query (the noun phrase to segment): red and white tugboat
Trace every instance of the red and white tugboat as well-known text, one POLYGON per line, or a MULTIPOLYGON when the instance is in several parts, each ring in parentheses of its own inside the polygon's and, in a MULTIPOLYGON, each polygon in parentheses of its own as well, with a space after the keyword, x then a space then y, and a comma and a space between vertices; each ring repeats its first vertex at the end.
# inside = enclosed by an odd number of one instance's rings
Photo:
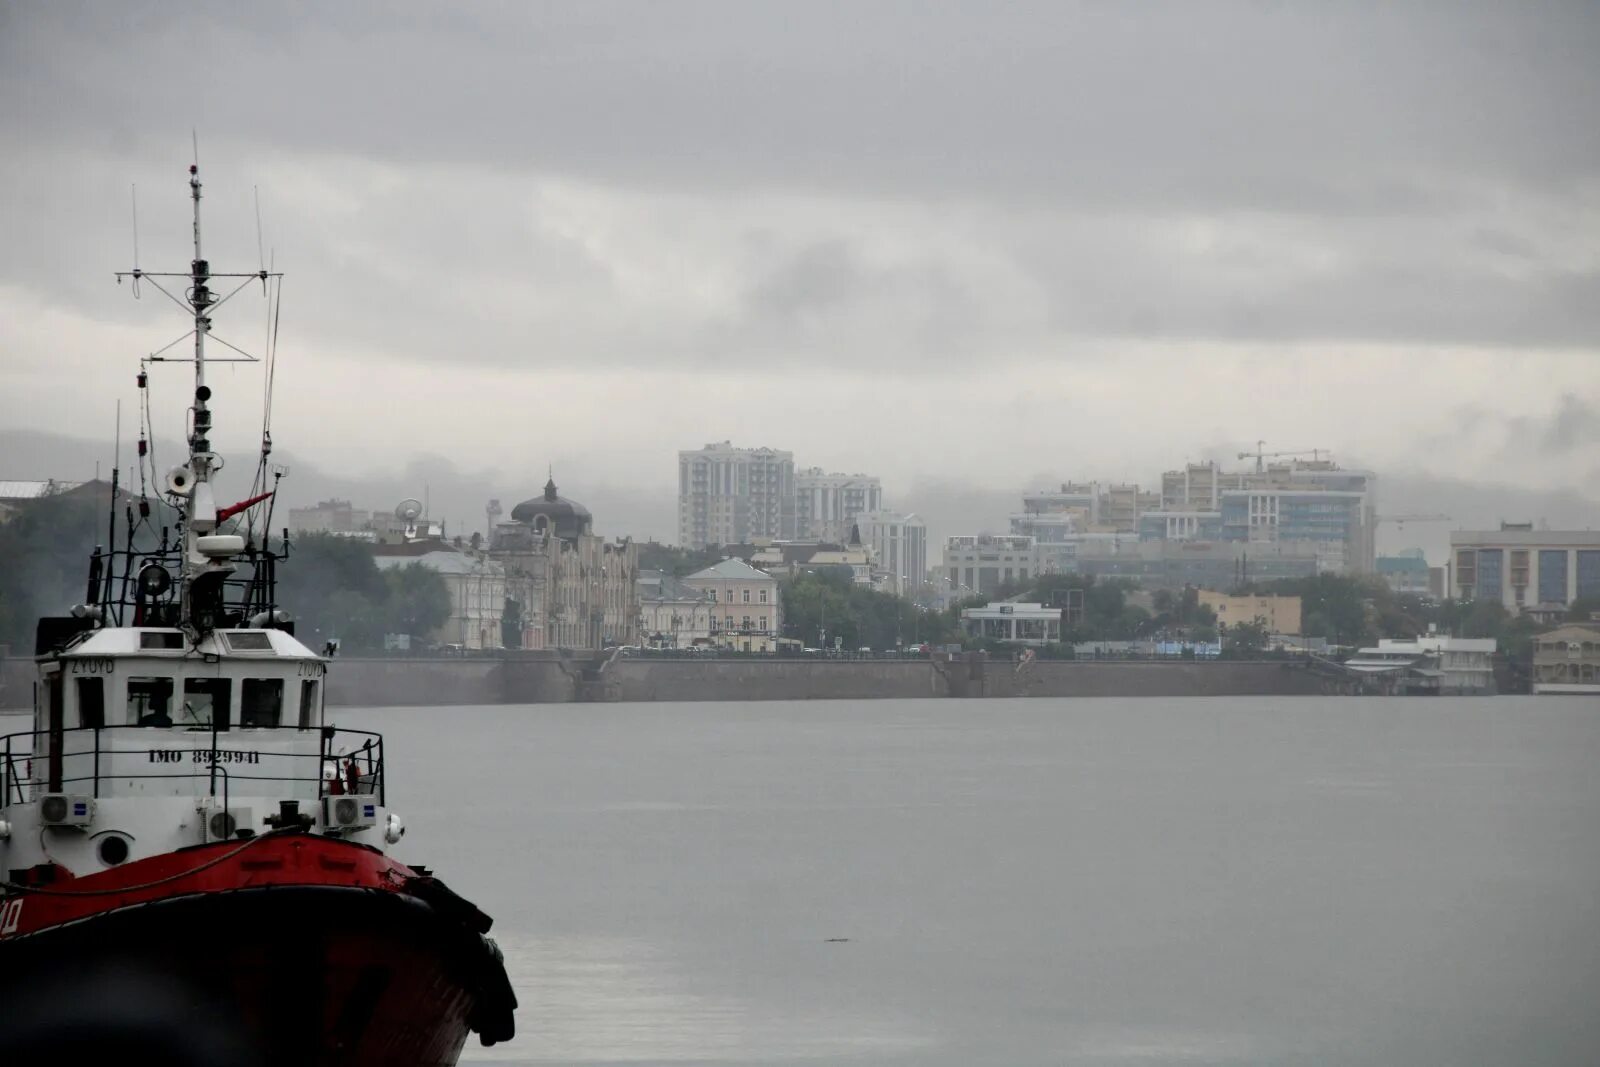
POLYGON ((0 768, 0 990, 7 1009, 0 1044, 13 1062, 75 1063, 114 1054, 120 1062, 381 1065, 454 1065, 471 1031, 486 1045, 511 1038, 515 1001, 499 951, 486 934, 492 920, 420 867, 407 866, 389 855, 405 830, 386 804, 387 771, 382 737, 324 723, 325 658, 300 642, 274 599, 275 567, 289 554, 286 534, 275 552, 264 534, 233 532, 228 520, 270 499, 270 491, 226 508, 217 504, 205 347, 214 307, 256 279, 266 288, 276 274, 212 274, 200 248, 200 180, 190 167, 195 249, 187 274, 126 274, 171 296, 194 317, 194 380, 186 463, 166 473, 162 494, 178 518, 156 536, 148 500, 127 508, 123 546, 95 550, 85 601, 68 616, 39 620, 33 729, 4 737, 0 768))

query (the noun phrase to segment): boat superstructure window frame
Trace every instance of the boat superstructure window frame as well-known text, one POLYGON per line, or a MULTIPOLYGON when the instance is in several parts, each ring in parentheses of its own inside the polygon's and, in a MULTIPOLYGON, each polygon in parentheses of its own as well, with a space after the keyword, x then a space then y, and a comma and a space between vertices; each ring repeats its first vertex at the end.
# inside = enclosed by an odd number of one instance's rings
POLYGON ((75 694, 78 725, 88 728, 99 729, 105 727, 105 678, 98 676, 76 677, 75 694))
POLYGON ((300 692, 299 729, 310 729, 320 724, 320 699, 321 679, 306 678, 301 680, 300 692))
POLYGON ((175 689, 174 678, 168 675, 129 676, 126 685, 126 718, 125 725, 151 727, 168 727, 174 724, 172 716, 175 689), (161 704, 157 706, 156 698, 161 698, 161 704))
POLYGON ((197 729, 223 731, 231 729, 233 678, 226 676, 185 676, 183 680, 183 700, 177 725, 193 730, 197 729))
POLYGON ((283 713, 284 679, 280 677, 246 677, 241 680, 239 706, 239 728, 247 729, 278 728, 282 723, 283 713))
POLYGON ((177 630, 164 631, 156 630, 144 630, 139 633, 140 651, 182 651, 184 647, 184 636, 182 632, 177 630))

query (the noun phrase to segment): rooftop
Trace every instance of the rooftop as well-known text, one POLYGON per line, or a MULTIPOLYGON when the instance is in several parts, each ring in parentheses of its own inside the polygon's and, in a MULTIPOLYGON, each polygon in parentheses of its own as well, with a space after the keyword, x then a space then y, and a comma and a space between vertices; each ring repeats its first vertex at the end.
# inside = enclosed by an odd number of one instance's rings
POLYGON ((1600 548, 1600 530, 1549 530, 1501 529, 1499 530, 1475 531, 1460 530, 1450 532, 1450 542, 1452 546, 1470 547, 1477 546, 1559 546, 1593 548, 1600 548))
POLYGON ((729 558, 688 576, 684 581, 689 582, 704 580, 743 580, 776 582, 775 578, 741 560, 729 558))

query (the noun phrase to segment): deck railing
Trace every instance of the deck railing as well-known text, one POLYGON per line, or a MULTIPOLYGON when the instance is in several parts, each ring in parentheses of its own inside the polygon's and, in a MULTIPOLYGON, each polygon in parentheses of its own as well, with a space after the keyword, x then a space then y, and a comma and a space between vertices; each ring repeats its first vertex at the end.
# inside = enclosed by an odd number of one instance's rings
MULTIPOLYGON (((28 802, 30 787, 37 791, 85 793, 98 798, 105 781, 198 779, 207 784, 194 795, 214 796, 240 793, 240 783, 265 782, 282 784, 315 783, 317 797, 353 793, 376 796, 385 805, 386 780, 381 733, 328 726, 319 729, 316 752, 289 752, 255 748, 236 740, 236 731, 190 730, 134 726, 76 727, 59 731, 19 731, 0 737, 0 805, 28 802), (172 756, 141 764, 121 759, 114 771, 107 767, 111 756, 146 756, 158 751, 172 756), (205 747, 183 748, 167 743, 174 737, 204 737, 205 747), (60 761, 60 766, 40 775, 32 765, 32 760, 60 761), (64 773, 67 760, 79 763, 88 758, 88 772, 64 773), (51 735, 58 737, 59 753, 51 754, 51 735), (89 743, 68 745, 68 739, 88 739, 89 743)), ((298 735, 311 732, 293 727, 253 729, 252 734, 298 735)))

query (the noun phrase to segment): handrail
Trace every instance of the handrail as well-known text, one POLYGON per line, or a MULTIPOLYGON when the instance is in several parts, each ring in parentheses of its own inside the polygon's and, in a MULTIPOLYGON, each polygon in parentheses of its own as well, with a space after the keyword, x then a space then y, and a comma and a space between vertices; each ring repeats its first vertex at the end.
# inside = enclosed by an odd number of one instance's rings
MULTIPOLYGON (((223 772, 225 805, 231 780, 288 783, 317 783, 318 800, 328 792, 327 770, 330 763, 340 793, 344 793, 346 764, 355 763, 358 774, 349 792, 377 796, 381 805, 385 800, 387 778, 382 735, 373 731, 326 726, 318 729, 318 745, 315 753, 226 747, 229 731, 210 730, 210 746, 185 749, 195 754, 193 771, 146 771, 126 767, 109 776, 119 780, 208 779, 207 795, 216 796, 216 772, 223 772), (227 763, 269 764, 274 757, 286 760, 315 761, 316 775, 302 776, 288 773, 241 774, 228 770, 227 763), (332 743, 341 735, 347 735, 342 751, 332 752, 332 743), (249 761, 230 759, 236 754, 249 753, 249 761), (366 791, 360 790, 360 778, 368 779, 366 791), (358 745, 350 743, 355 738, 365 739, 358 745)), ((18 779, 12 741, 27 737, 29 758, 41 749, 38 738, 94 735, 94 746, 62 753, 63 759, 93 756, 92 773, 62 779, 61 786, 91 784, 93 796, 99 797, 101 779, 107 776, 100 756, 139 756, 162 746, 130 748, 116 746, 117 738, 127 740, 132 732, 166 739, 170 728, 129 725, 100 727, 82 726, 55 732, 48 730, 26 730, 0 735, 4 744, 3 781, 0 785, 0 805, 7 805, 26 801, 24 786, 37 784, 18 779)), ((297 735, 309 732, 299 727, 250 727, 297 735)), ((204 735, 205 730, 192 728, 181 731, 178 736, 204 735)))

